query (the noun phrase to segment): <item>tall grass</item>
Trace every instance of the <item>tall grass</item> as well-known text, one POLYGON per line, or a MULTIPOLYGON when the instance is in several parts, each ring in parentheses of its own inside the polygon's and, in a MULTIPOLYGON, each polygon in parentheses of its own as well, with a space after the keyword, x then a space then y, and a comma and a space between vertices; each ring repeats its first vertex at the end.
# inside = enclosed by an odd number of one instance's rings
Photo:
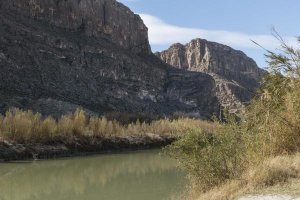
POLYGON ((169 119, 162 119, 150 122, 149 123, 137 121, 129 124, 123 124, 115 120, 109 120, 105 117, 88 117, 83 110, 78 109, 74 114, 64 115, 60 119, 55 119, 51 117, 44 118, 38 113, 34 113, 31 111, 25 111, 18 109, 11 109, 6 112, 4 116, 0 116, 0 137, 22 142, 28 142, 40 140, 48 140, 57 136, 69 137, 78 136, 99 136, 104 137, 117 136, 140 135, 150 134, 179 136, 188 132, 191 128, 196 129, 196 128, 211 131, 219 124, 195 119, 181 118, 171 120, 169 119))
POLYGON ((246 193, 252 193, 256 194, 264 192, 267 190, 268 194, 280 194, 282 191, 284 195, 288 191, 292 193, 294 192, 299 194, 300 172, 300 154, 298 153, 293 155, 278 156, 269 158, 267 158, 262 162, 256 166, 252 166, 247 169, 238 179, 233 179, 226 182, 204 193, 202 192, 195 192, 191 195, 190 199, 205 200, 225 200, 236 199, 242 195, 246 193), (286 184, 290 182, 292 184, 286 184), (291 188, 291 191, 288 189, 291 188))

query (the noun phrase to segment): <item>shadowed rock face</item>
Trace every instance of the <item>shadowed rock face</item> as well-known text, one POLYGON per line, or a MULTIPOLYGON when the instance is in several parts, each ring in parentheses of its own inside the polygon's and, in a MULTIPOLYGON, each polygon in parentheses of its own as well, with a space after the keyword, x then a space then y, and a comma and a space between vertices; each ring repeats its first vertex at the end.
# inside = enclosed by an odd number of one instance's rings
POLYGON ((147 37, 147 29, 141 20, 139 16, 133 14, 128 8, 113 0, 0 0, 0 111, 3 112, 10 107, 18 107, 38 111, 45 115, 50 114, 56 116, 74 111, 79 105, 92 114, 101 114, 114 111, 136 113, 140 112, 152 114, 165 115, 180 112, 204 118, 208 118, 219 110, 219 103, 215 94, 215 81, 210 75, 173 68, 163 62, 151 53, 147 37))
POLYGON ((201 72, 206 73, 213 77, 216 83, 216 95, 223 106, 229 108, 233 112, 237 112, 242 106, 246 102, 250 100, 258 86, 260 81, 265 73, 265 70, 259 69, 254 60, 246 56, 243 52, 235 50, 227 46, 213 42, 211 42, 201 39, 196 39, 185 45, 179 44, 172 45, 168 50, 156 53, 159 58, 165 62, 177 68, 189 71, 201 72))
POLYGON ((133 52, 140 52, 151 53, 150 46, 148 42, 148 30, 139 16, 135 14, 122 4, 117 2, 114 0, 1 0, 2 8, 3 9, 18 13, 31 18, 47 22, 51 25, 62 28, 71 32, 76 32, 80 31, 87 36, 92 36, 109 40, 119 46, 132 51, 133 52))

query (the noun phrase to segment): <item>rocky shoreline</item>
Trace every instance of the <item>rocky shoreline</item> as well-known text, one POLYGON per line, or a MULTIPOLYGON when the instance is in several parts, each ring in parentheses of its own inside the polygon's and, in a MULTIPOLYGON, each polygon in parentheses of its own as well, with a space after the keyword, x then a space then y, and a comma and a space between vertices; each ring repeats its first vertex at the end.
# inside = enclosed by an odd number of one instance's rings
POLYGON ((176 137, 172 136, 162 136, 151 134, 146 134, 148 135, 126 136, 100 137, 90 136, 66 138, 68 137, 56 137, 46 141, 36 142, 28 142, 18 143, 13 141, 7 140, 0 140, 0 162, 22 160, 51 159, 65 157, 82 156, 96 154, 116 152, 136 150, 141 150, 159 148, 170 144, 176 140, 176 137))

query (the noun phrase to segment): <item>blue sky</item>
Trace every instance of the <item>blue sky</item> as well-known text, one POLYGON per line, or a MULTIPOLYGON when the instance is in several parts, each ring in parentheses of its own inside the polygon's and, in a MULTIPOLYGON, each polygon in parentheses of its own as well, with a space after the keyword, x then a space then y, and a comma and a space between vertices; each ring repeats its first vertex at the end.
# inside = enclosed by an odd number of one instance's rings
POLYGON ((260 67, 265 67, 264 51, 259 48, 251 42, 251 39, 259 43, 267 49, 274 50, 278 45, 277 41, 272 37, 272 27, 275 27, 278 32, 282 35, 289 44, 296 45, 296 37, 300 35, 300 25, 297 23, 300 18, 300 0, 118 0, 132 9, 135 13, 140 14, 145 23, 149 29, 149 37, 153 52, 165 49, 173 43, 177 42, 186 43, 195 38, 201 38, 226 44, 236 49, 244 51, 247 55, 255 59, 260 67))

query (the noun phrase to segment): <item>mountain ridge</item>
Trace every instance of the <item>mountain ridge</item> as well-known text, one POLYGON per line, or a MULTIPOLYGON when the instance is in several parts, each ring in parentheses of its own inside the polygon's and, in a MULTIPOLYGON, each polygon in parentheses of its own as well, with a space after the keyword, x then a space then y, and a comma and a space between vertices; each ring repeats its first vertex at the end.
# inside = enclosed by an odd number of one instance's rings
POLYGON ((244 52, 237 50, 225 45, 214 42, 208 41, 204 39, 197 38, 184 45, 179 43, 172 44, 168 49, 161 52, 156 52, 155 55, 168 64, 176 68, 192 71, 205 73, 212 76, 216 83, 216 94, 222 106, 229 109, 232 112, 237 112, 242 109, 243 105, 249 101, 255 93, 263 76, 266 72, 258 67, 254 60, 246 55, 244 52))

